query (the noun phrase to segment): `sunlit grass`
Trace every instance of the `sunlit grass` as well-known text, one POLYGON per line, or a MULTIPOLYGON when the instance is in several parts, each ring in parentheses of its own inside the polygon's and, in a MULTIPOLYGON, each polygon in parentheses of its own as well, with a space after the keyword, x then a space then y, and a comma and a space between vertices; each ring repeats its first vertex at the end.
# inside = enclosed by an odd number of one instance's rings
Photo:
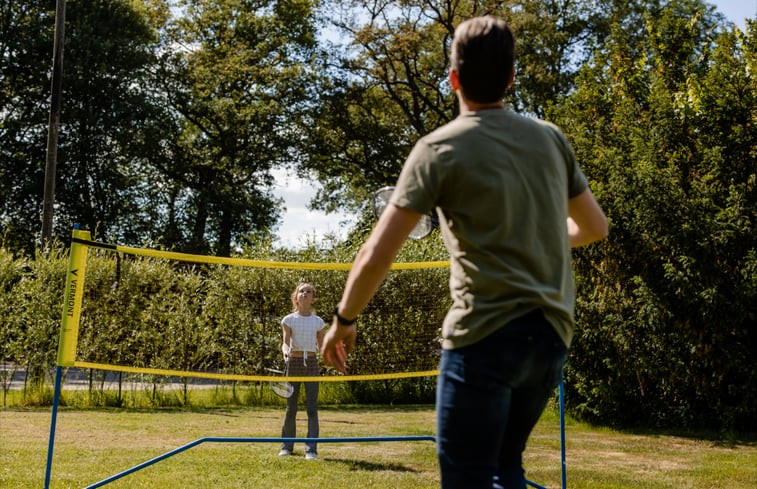
MULTIPOLYGON (((278 488, 283 487, 338 488, 436 488, 439 484, 434 442, 373 442, 369 443, 321 443, 318 461, 305 461, 302 444, 296 446, 294 457, 279 458, 277 443, 205 443, 114 482, 104 487, 177 489, 198 488, 278 488)), ((62 408, 58 416, 51 488, 82 488, 202 437, 279 437, 283 411, 281 407, 239 408, 127 409, 109 408, 81 410, 62 408)), ((568 419, 567 455, 568 485, 571 489, 717 488, 752 489, 757 478, 757 447, 753 441, 722 443, 686 437, 655 434, 634 434, 594 428, 568 419)), ((51 415, 49 409, 0 409, 0 487, 20 489, 43 487, 51 415)), ((350 437, 434 434, 433 406, 320 407, 321 437, 350 437)), ((559 420, 556 411, 548 411, 537 426, 528 447, 525 461, 528 478, 550 488, 560 488, 559 420)), ((303 408, 298 419, 299 436, 304 436, 306 418, 303 408)))

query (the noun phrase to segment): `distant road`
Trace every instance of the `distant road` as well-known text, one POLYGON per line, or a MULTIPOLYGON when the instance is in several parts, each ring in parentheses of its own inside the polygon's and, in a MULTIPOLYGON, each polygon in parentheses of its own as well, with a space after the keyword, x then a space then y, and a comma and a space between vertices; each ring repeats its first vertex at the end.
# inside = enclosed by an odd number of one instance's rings
MULTIPOLYGON (((8 390, 23 390, 26 379, 26 370, 22 366, 8 362, 0 362, 0 385, 4 390, 9 385, 8 390)), ((76 368, 66 368, 64 372, 62 388, 69 390, 84 390, 89 389, 90 381, 90 371, 76 368)), ((119 372, 105 371, 93 371, 92 376, 93 389, 101 390, 117 390, 119 385, 119 372)), ((146 385, 152 385, 152 382, 141 382, 142 375, 122 374, 121 379, 121 389, 128 389, 141 388, 146 385)), ((211 379, 188 378, 190 388, 209 388, 219 385, 218 381, 211 379)), ((185 385, 176 378, 161 377, 163 389, 182 389, 185 385)), ((50 384, 54 383, 54 376, 51 371, 46 382, 50 384)))

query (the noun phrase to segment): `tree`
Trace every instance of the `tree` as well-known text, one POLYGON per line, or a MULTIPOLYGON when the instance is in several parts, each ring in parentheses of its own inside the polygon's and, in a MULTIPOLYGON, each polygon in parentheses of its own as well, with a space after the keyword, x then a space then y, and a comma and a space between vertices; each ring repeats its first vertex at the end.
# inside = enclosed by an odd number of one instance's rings
POLYGON ((474 15, 494 14, 505 18, 516 33, 519 56, 515 89, 508 95, 507 102, 517 111, 540 115, 558 96, 569 93, 580 64, 607 33, 608 19, 616 10, 604 8, 612 2, 551 0, 483 1, 468 2, 458 1, 418 0, 399 2, 354 0, 349 2, 329 2, 325 14, 345 45, 329 44, 323 61, 320 102, 304 120, 303 130, 308 136, 307 159, 300 168, 304 174, 315 173, 324 186, 313 205, 326 210, 338 208, 365 209, 370 191, 394 182, 408 153, 417 139, 456 116, 455 99, 448 86, 449 50, 456 25, 474 15))
POLYGON ((610 238, 603 244, 577 253, 577 274, 580 292, 577 313, 579 323, 568 371, 568 397, 577 413, 589 419, 620 425, 646 425, 754 430, 756 376, 746 360, 757 346, 751 326, 757 317, 755 276, 757 199, 753 148, 757 140, 754 111, 757 83, 754 77, 755 28, 751 23, 747 35, 736 30, 721 31, 711 7, 701 2, 681 1, 646 12, 644 38, 631 44, 622 25, 617 25, 606 47, 582 73, 575 92, 551 114, 565 129, 611 223, 610 238))
POLYGON ((263 1, 239 0, 227 2, 208 0, 183 3, 184 9, 166 32, 170 49, 163 53, 161 67, 155 79, 175 117, 174 123, 180 132, 177 139, 169 143, 164 161, 155 163, 172 186, 172 193, 184 200, 171 202, 181 206, 184 222, 175 217, 169 223, 182 249, 194 252, 214 251, 218 255, 229 255, 232 244, 241 244, 249 234, 265 232, 274 225, 278 216, 278 205, 271 192, 273 180, 270 170, 277 166, 294 163, 294 148, 299 136, 288 122, 297 106, 308 96, 307 83, 315 38, 311 1, 302 0, 263 1))
MULTIPOLYGON (((25 332, 17 321, 5 320, 0 324, 0 386, 2 390, 2 407, 6 406, 6 397, 9 390, 19 363, 19 359, 23 356, 20 345, 23 341, 25 332)), ((15 286, 23 274, 23 269, 27 266, 25 258, 15 259, 10 251, 3 247, 0 251, 0 293, 11 296, 15 286)), ((12 318, 13 308, 12 301, 6 300, 0 302, 0 314, 4 318, 12 318)))
MULTIPOLYGON (((307 81, 315 37, 311 0, 255 0, 187 2, 156 0, 102 2, 83 0, 68 3, 55 222, 55 236, 66 240, 74 222, 93 231, 97 239, 132 244, 155 243, 188 251, 229 254, 232 246, 242 244, 248 236, 266 234, 277 220, 279 204, 271 194, 273 166, 295 164, 299 133, 290 125, 298 106, 309 96, 307 81)), ((46 2, 0 2, 0 52, 2 56, 0 149, 0 172, 18 184, 0 189, 0 219, 7 236, 32 254, 42 192, 49 70, 53 16, 46 2)))
POLYGON ((142 233, 144 212, 139 198, 145 183, 139 167, 133 164, 150 148, 140 147, 134 139, 134 134, 159 115, 160 108, 155 106, 144 86, 147 73, 154 59, 153 50, 157 41, 157 33, 150 24, 146 15, 131 2, 119 1, 107 3, 87 0, 70 4, 67 10, 66 50, 64 66, 64 80, 57 194, 57 229, 60 236, 67 236, 73 223, 78 222, 85 228, 95 231, 100 239, 133 242, 142 233))
MULTIPOLYGON (((144 76, 153 59, 151 50, 156 40, 155 33, 141 4, 124 0, 106 3, 90 0, 68 2, 59 149, 54 235, 66 239, 74 222, 98 232, 100 239, 133 240, 147 228, 141 200, 144 186, 143 176, 132 162, 140 158, 140 151, 153 151, 152 147, 136 144, 133 134, 159 116, 160 109, 151 104, 144 87, 144 76)), ((34 248, 43 186, 49 88, 49 78, 54 12, 48 2, 2 2, 0 11, 4 27, 0 32, 3 69, 0 81, 0 142, 0 169, 8 182, 17 183, 4 187, 0 201, 2 225, 9 236, 19 242, 13 246, 31 253, 34 248)))
POLYGON ((45 155, 48 105, 44 104, 49 94, 49 83, 45 84, 52 54, 52 31, 54 12, 49 9, 49 2, 34 0, 23 2, 0 0, 0 177, 5 184, 0 187, 0 226, 3 230, 4 242, 9 248, 33 253, 36 233, 41 225, 40 217, 45 155))

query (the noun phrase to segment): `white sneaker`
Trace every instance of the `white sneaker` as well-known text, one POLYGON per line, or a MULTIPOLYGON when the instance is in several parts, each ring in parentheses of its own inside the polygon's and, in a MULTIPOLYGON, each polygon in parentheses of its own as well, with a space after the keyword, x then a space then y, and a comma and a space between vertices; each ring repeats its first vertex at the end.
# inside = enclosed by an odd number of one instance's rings
POLYGON ((305 457, 306 460, 315 460, 319 457, 317 457, 317 453, 313 452, 306 452, 305 457))
POLYGON ((285 456, 289 456, 292 455, 292 451, 288 449, 282 448, 284 449, 281 449, 278 455, 281 457, 285 456))

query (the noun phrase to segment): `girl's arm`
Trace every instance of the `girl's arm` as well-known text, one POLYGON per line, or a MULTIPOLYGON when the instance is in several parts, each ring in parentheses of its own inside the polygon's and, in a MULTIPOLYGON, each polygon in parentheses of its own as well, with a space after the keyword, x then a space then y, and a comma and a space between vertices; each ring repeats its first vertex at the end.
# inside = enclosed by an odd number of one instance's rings
POLYGON ((316 332, 316 342, 318 350, 319 352, 323 341, 324 334, 324 329, 321 329, 316 332))
POLYGON ((282 339, 283 337, 282 346, 282 350, 283 356, 285 361, 288 361, 290 353, 291 347, 291 336, 292 332, 290 327, 283 323, 282 324, 282 339))

